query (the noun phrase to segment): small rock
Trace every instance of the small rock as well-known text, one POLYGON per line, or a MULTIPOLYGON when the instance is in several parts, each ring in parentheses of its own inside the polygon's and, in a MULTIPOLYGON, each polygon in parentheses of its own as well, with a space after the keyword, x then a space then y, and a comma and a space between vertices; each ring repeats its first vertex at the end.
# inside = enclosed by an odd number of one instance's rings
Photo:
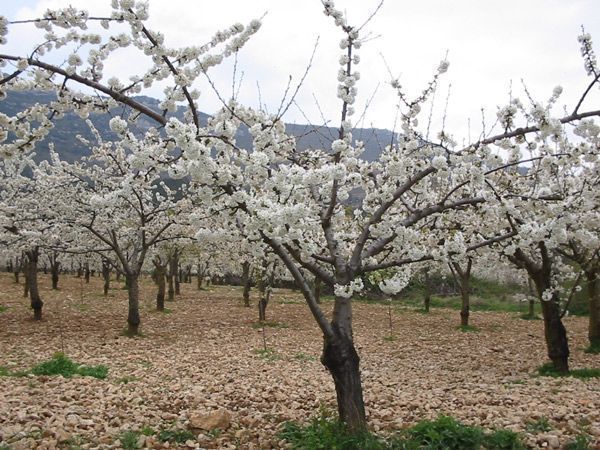
POLYGON ((231 414, 227 411, 223 409, 207 413, 196 411, 190 413, 189 425, 192 429, 209 431, 217 428, 223 430, 225 430, 229 428, 231 424, 231 414))

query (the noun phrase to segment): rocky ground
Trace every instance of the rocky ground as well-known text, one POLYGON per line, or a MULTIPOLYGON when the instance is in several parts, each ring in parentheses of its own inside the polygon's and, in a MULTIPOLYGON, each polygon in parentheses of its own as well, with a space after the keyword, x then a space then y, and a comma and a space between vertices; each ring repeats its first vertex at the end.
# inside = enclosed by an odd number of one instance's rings
MULTIPOLYGON (((169 313, 156 313, 153 306, 154 287, 148 279, 142 285, 142 338, 123 337, 127 307, 125 290, 112 288, 107 298, 102 295, 100 279, 93 277, 89 285, 71 276, 62 276, 60 291, 50 291, 49 278, 41 277, 41 293, 45 302, 43 322, 33 322, 21 289, 8 274, 0 274, 0 320, 0 365, 14 371, 27 369, 61 351, 80 364, 109 366, 109 376, 104 380, 78 376, 68 379, 46 376, 0 377, 0 448, 20 449, 29 448, 121 448, 124 431, 191 429, 195 437, 178 448, 264 449, 285 447, 275 436, 282 422, 290 420, 306 421, 323 404, 334 408, 334 385, 319 361, 321 335, 298 294, 284 290, 276 290, 266 315, 279 326, 256 328, 257 309, 242 307, 240 288, 216 287, 197 292, 194 285, 183 285, 182 295, 168 304, 169 313), (219 411, 208 418, 226 429, 202 431, 208 413, 219 411)), ((600 443, 600 380, 558 379, 535 376, 536 368, 546 361, 541 321, 526 321, 507 313, 472 313, 472 322, 480 331, 464 333, 456 328, 459 318, 457 311, 437 309, 427 315, 397 305, 393 311, 393 337, 389 337, 388 308, 384 304, 355 304, 355 335, 362 361, 362 371, 369 421, 374 430, 385 433, 443 413, 486 428, 503 427, 524 433, 530 447, 558 448, 583 431, 600 443)), ((586 354, 586 318, 569 317, 565 320, 572 350, 571 367, 600 367, 600 356, 586 354)), ((161 444, 155 436, 139 436, 139 444, 145 448, 177 447, 177 444, 161 444)))

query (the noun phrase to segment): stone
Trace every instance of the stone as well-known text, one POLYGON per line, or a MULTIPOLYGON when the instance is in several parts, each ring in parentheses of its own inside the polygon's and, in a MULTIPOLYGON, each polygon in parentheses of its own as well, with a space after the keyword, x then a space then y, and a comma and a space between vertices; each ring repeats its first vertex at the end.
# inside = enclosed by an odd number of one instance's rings
POLYGON ((189 425, 191 429, 198 430, 204 430, 209 431, 215 429, 227 430, 231 424, 231 414, 227 411, 223 409, 219 409, 219 410, 206 413, 198 411, 190 412, 189 425))

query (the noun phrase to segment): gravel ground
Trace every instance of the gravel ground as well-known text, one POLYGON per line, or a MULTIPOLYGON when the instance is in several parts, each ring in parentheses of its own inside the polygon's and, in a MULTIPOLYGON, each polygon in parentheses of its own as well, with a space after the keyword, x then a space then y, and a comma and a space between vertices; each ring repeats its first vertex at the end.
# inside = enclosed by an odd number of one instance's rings
MULTIPOLYGON (((285 447, 275 436, 282 422, 290 420, 306 421, 323 404, 334 408, 335 396, 332 380, 319 361, 321 337, 298 293, 276 289, 266 316, 280 326, 255 328, 257 309, 240 306, 241 289, 221 286, 198 292, 194 285, 182 284, 182 295, 167 303, 168 313, 153 312, 154 287, 148 279, 142 285, 142 338, 122 337, 127 308, 125 290, 112 289, 107 297, 102 296, 100 279, 93 278, 88 286, 72 276, 62 276, 60 291, 51 291, 48 277, 41 277, 41 293, 45 302, 43 322, 33 322, 21 289, 8 274, 0 274, 0 304, 8 308, 0 314, 0 366, 23 371, 61 351, 78 363, 89 365, 104 364, 110 368, 106 380, 75 376, 69 379, 48 376, 0 377, 0 448, 21 449, 124 448, 119 439, 123 432, 151 427, 155 430, 188 429, 191 416, 221 409, 231 416, 231 427, 219 432, 194 431, 195 437, 178 448, 264 449, 285 447)), ((558 379, 535 376, 536 368, 546 361, 541 321, 523 321, 513 314, 472 312, 471 320, 479 332, 462 332, 456 328, 459 322, 458 311, 436 309, 427 315, 397 305, 393 311, 393 338, 389 337, 388 307, 380 304, 355 303, 355 340, 359 349, 369 423, 375 431, 386 433, 441 414, 449 414, 468 424, 480 425, 488 429, 503 427, 524 433, 527 444, 533 448, 559 448, 583 431, 592 436, 596 448, 600 448, 600 380, 558 379), (534 430, 532 423, 548 423, 549 431, 534 430)), ((587 319, 570 317, 565 320, 569 335, 572 368, 600 367, 600 356, 585 354, 587 319)), ((143 448, 167 448, 154 437, 141 437, 139 443, 143 448)))

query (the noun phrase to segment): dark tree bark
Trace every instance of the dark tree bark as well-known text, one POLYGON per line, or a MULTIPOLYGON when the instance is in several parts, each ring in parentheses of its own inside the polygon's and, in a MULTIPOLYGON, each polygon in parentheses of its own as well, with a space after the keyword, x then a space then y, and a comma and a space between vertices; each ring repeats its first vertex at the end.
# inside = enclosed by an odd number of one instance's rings
POLYGON ((167 275, 168 289, 168 301, 175 301, 175 294, 178 294, 179 288, 178 280, 179 252, 178 250, 174 250, 169 256, 168 264, 169 268, 167 275))
POLYGON ((529 293, 528 310, 527 317, 532 320, 535 316, 535 290, 533 285, 533 281, 529 276, 528 278, 528 287, 529 293))
POLYGON ((182 279, 182 271, 179 262, 179 256, 177 256, 177 263, 176 267, 174 283, 175 285, 175 295, 180 295, 181 293, 180 286, 182 279))
POLYGON ((429 314, 430 310, 431 295, 432 289, 429 268, 427 268, 424 272, 424 311, 429 314))
POLYGON ((29 291, 30 303, 34 313, 34 320, 42 320, 42 314, 43 302, 41 299, 39 294, 37 277, 39 254, 39 249, 35 248, 26 252, 27 260, 27 273, 26 278, 29 291))
POLYGON ((360 371, 360 359, 353 342, 351 326, 351 299, 335 296, 334 315, 331 325, 333 332, 333 336, 324 336, 324 343, 321 361, 331 374, 335 385, 339 417, 347 426, 351 432, 359 432, 364 430, 366 426, 366 418, 360 371))
POLYGON ((242 266, 243 272, 242 271, 243 294, 243 302, 245 307, 250 307, 250 292, 251 288, 250 269, 250 262, 244 262, 242 266))
POLYGON ((102 267, 103 289, 103 295, 107 297, 110 287, 110 263, 108 259, 104 258, 102 260, 102 267))
POLYGON ((470 305, 470 280, 472 265, 472 258, 468 258, 467 266, 463 269, 459 263, 453 262, 450 265, 451 270, 454 277, 459 286, 461 295, 461 309, 460 313, 461 321, 461 327, 469 327, 470 305))
POLYGON ((87 261, 85 262, 84 271, 84 277, 86 284, 89 284, 90 280, 90 271, 89 262, 87 261))
POLYGON ((314 294, 317 304, 321 304, 321 290, 322 282, 320 278, 316 277, 314 279, 314 294))
POLYGON ((61 263, 58 259, 58 252, 55 251, 50 254, 48 258, 50 263, 51 275, 52 289, 57 291, 58 287, 59 277, 61 263))
POLYGON ((125 274, 126 276, 128 295, 128 317, 127 321, 128 325, 128 335, 139 335, 140 316, 139 311, 139 274, 136 272, 130 272, 125 274))
POLYGON ((538 247, 540 256, 539 261, 535 261, 524 253, 521 249, 517 249, 515 253, 508 258, 519 267, 527 270, 528 274, 535 284, 537 295, 541 305, 544 322, 544 335, 549 359, 551 360, 555 370, 561 373, 568 373, 569 369, 568 361, 569 355, 569 350, 566 330, 562 322, 559 301, 559 294, 555 289, 549 299, 544 299, 544 293, 552 290, 552 270, 553 258, 543 242, 539 242, 538 247))
POLYGON ((154 273, 154 280, 157 285, 156 306, 157 311, 164 311, 165 307, 166 276, 166 263, 163 263, 160 257, 156 257, 152 260, 155 268, 154 273))
POLYGON ((28 281, 29 271, 29 262, 27 258, 27 256, 26 255, 23 261, 22 266, 24 278, 23 293, 23 297, 25 298, 29 297, 29 290, 30 286, 28 281))
POLYGON ((590 347, 600 348, 600 266, 594 266, 585 271, 586 276, 589 301, 589 318, 588 335, 590 347))

